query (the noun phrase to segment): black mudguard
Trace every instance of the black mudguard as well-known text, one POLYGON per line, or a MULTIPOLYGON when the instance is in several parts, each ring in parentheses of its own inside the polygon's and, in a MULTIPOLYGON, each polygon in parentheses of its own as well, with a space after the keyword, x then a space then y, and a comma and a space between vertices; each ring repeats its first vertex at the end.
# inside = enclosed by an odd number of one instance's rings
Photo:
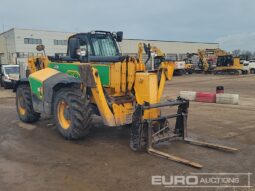
POLYGON ((54 92, 58 91, 61 88, 74 84, 77 84, 79 88, 81 83, 80 79, 75 78, 72 76, 68 75, 64 73, 58 73, 47 79, 43 84, 43 95, 44 93, 43 103, 44 113, 48 115, 52 115, 53 101, 54 101, 53 98, 54 92))

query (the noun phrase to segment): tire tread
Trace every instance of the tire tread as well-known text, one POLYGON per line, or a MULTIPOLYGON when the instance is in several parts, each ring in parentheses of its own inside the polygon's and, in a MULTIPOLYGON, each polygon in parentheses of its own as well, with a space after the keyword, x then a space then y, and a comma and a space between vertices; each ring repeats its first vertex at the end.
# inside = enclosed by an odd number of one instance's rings
POLYGON ((79 89, 72 87, 68 87, 70 88, 64 88, 55 94, 54 112, 56 123, 60 132, 65 138, 70 140, 75 139, 80 139, 85 137, 89 132, 91 128, 92 112, 92 110, 88 107, 88 103, 86 99, 83 99, 82 93, 79 89), (63 129, 59 123, 58 124, 57 109, 57 103, 59 99, 65 99, 66 97, 66 100, 70 106, 72 114, 72 120, 71 125, 67 130, 63 129))

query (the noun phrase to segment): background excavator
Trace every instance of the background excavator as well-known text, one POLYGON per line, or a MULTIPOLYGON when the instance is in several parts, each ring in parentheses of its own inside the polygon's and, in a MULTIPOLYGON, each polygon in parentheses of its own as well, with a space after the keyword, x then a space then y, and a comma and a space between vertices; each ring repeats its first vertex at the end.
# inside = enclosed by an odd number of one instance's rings
POLYGON ((229 55, 222 55, 218 56, 215 70, 214 71, 215 74, 237 74, 235 75, 248 74, 249 72, 249 68, 248 68, 243 65, 245 64, 241 62, 239 57, 234 57, 233 55, 227 54, 229 55))
MULTIPOLYGON (((122 40, 123 32, 112 33, 105 31, 93 31, 86 33, 79 33, 69 37, 68 42, 67 56, 63 57, 59 56, 52 57, 44 56, 30 58, 28 64, 27 77, 18 81, 15 86, 16 96, 16 105, 19 118, 24 122, 31 123, 39 120, 42 113, 46 115, 54 117, 57 128, 62 135, 67 139, 79 139, 85 137, 93 127, 92 120, 92 114, 99 115, 106 126, 116 127, 123 126, 129 126, 130 130, 130 148, 134 151, 138 151, 146 149, 148 153, 175 161, 198 168, 203 167, 200 164, 172 155, 156 150, 153 146, 161 142, 178 139, 193 144, 232 152, 237 150, 236 149, 218 145, 191 140, 187 136, 187 122, 189 102, 187 100, 180 98, 162 101, 161 100, 166 81, 172 79, 174 68, 174 62, 166 59, 164 54, 158 48, 140 44, 138 48, 138 58, 127 56, 122 56, 117 44, 122 40), (177 107, 177 113, 168 113, 164 115, 162 111, 161 107, 177 107), (142 59, 142 54, 144 50, 148 56, 148 60, 144 63, 142 59), (154 58, 150 66, 145 66, 150 58, 154 58), (175 120, 175 125, 170 125, 169 121, 175 120)), ((44 46, 40 45, 36 47, 38 51, 44 51, 44 46)))
POLYGON ((248 72, 249 71, 245 70, 243 65, 240 61, 240 57, 235 57, 229 53, 221 49, 217 48, 218 49, 212 49, 198 50, 198 55, 200 60, 199 67, 200 69, 206 73, 223 74, 247 74, 248 72))
POLYGON ((218 56, 222 56, 227 55, 229 54, 223 50, 219 49, 199 49, 198 51, 198 55, 200 60, 199 63, 199 67, 203 72, 208 73, 213 73, 216 66, 218 56))

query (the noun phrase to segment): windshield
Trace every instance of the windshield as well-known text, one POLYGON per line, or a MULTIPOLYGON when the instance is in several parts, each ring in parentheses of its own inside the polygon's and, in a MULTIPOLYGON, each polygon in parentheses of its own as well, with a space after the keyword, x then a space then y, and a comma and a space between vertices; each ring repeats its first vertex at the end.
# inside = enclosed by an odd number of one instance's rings
POLYGON ((219 56, 217 60, 217 66, 229 66, 233 65, 233 57, 230 55, 226 56, 219 56))
POLYGON ((94 34, 96 35, 92 35, 91 38, 92 48, 93 46, 95 56, 118 56, 119 53, 118 52, 117 46, 114 40, 111 36, 103 34, 94 34))
POLYGON ((19 74, 19 67, 5 67, 4 69, 6 74, 19 74))

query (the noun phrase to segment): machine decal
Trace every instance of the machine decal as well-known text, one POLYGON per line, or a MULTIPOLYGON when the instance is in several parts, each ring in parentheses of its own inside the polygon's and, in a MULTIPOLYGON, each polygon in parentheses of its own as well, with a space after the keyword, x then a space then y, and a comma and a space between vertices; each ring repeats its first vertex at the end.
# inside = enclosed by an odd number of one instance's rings
POLYGON ((36 79, 37 78, 30 77, 29 80, 30 85, 32 93, 36 95, 38 98, 42 99, 42 95, 41 91, 42 92, 41 90, 43 83, 36 79))
MULTIPOLYGON (((49 63, 49 67, 52 68, 56 69, 61 72, 66 73, 76 78, 80 78, 79 71, 79 65, 75 63, 49 63)), ((98 73, 100 77, 101 83, 105 86, 109 86, 110 84, 110 65, 92 64, 92 66, 98 70, 98 73)))

